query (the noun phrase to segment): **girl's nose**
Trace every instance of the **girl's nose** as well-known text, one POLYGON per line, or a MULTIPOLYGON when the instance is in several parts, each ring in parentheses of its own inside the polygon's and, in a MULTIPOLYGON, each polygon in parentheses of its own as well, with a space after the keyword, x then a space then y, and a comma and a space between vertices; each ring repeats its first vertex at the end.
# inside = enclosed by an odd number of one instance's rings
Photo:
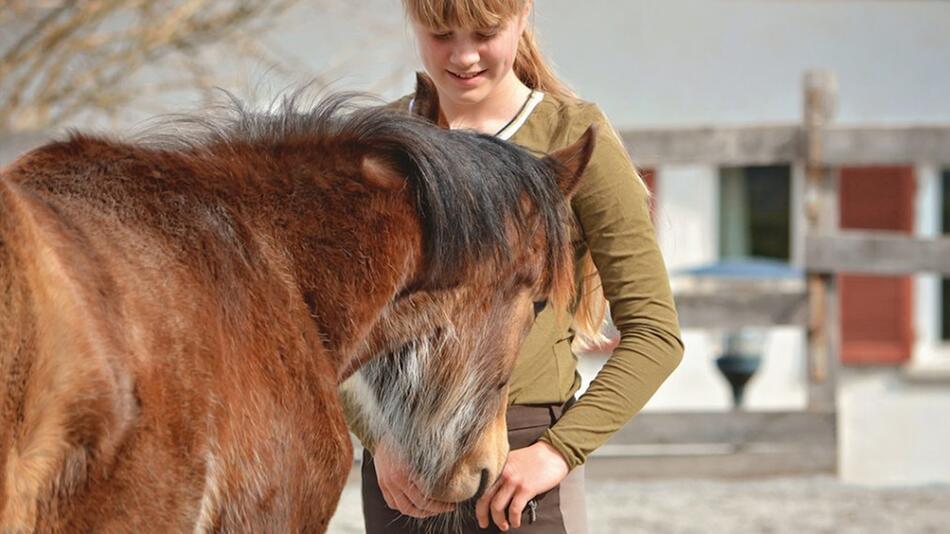
POLYGON ((453 49, 450 60, 454 65, 464 68, 477 64, 480 58, 477 48, 471 42, 466 40, 465 42, 460 42, 453 49))

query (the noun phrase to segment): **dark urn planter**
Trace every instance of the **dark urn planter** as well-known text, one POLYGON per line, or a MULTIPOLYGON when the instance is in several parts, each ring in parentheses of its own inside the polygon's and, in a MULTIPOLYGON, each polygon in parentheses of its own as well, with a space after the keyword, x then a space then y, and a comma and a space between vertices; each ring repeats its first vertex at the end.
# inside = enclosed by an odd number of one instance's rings
POLYGON ((729 383, 732 391, 734 409, 740 409, 743 402, 744 393, 746 384, 759 368, 762 360, 762 356, 726 353, 716 358, 716 365, 720 371, 729 383))

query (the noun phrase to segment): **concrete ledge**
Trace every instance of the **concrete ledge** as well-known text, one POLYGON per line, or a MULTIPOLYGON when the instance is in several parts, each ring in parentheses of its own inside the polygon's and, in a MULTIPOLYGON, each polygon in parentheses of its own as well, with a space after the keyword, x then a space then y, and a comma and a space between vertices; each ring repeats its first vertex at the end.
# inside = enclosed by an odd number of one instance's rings
POLYGON ((744 452, 711 455, 611 457, 595 456, 589 459, 586 465, 586 475, 589 480, 635 480, 674 478, 725 478, 738 479, 785 476, 814 475, 835 475, 837 465, 834 449, 798 449, 782 453, 744 452))
POLYGON ((827 446, 833 448, 836 442, 836 414, 831 412, 780 411, 774 412, 691 412, 641 413, 607 442, 611 445, 699 443, 776 443, 789 444, 794 443, 827 446))
POLYGON ((813 474, 835 474, 837 466, 836 415, 832 413, 786 412, 689 412, 685 413, 646 413, 638 416, 588 459, 587 477, 606 478, 722 477, 735 478, 813 474))

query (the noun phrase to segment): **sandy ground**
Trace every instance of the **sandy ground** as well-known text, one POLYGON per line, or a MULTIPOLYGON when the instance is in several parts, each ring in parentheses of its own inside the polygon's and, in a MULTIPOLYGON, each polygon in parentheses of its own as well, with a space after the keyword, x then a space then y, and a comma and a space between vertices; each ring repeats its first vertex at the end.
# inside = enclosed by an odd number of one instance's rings
MULTIPOLYGON (((829 476, 739 481, 705 480, 667 480, 636 482, 601 480, 587 480, 589 523, 591 534, 640 533, 900 533, 950 533, 950 486, 902 488, 867 488, 842 484, 829 476)), ((358 483, 352 476, 328 532, 336 534, 362 533, 358 483)))

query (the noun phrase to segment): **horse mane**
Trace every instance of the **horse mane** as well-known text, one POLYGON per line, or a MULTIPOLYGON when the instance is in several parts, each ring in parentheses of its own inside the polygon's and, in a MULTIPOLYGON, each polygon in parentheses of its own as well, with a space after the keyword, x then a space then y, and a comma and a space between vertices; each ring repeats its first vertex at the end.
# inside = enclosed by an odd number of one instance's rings
POLYGON ((570 286, 569 234, 570 210, 556 182, 553 169, 526 150, 488 135, 438 128, 428 122, 359 93, 336 93, 311 102, 304 87, 280 98, 266 111, 255 111, 229 93, 227 103, 212 108, 211 113, 169 116, 138 140, 163 150, 226 152, 237 156, 250 145, 272 149, 301 144, 362 156, 369 154, 380 156, 398 168, 414 198, 422 226, 425 264, 419 285, 430 289, 454 285, 473 263, 490 257, 502 262, 512 261, 511 230, 526 240, 542 232, 546 239, 543 291, 570 286), (525 199, 532 207, 532 217, 525 216, 525 199))

